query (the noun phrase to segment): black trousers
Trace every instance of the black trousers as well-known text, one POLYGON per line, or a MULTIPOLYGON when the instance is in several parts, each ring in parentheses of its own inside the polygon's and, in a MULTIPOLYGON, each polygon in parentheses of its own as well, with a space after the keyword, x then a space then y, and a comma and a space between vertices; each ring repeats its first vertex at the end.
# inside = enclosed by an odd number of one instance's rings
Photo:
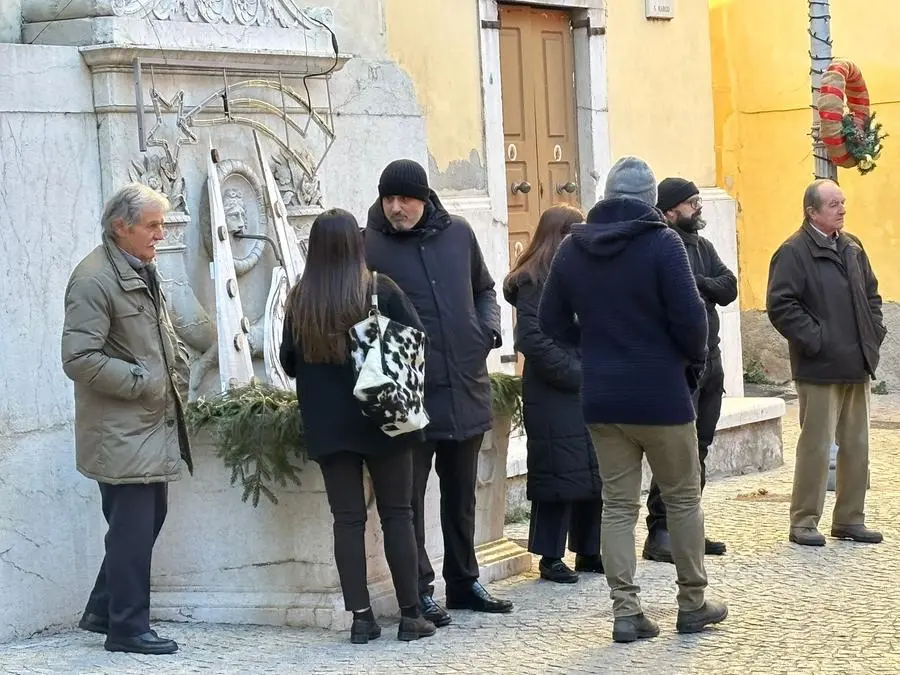
POLYGON ((600 554, 600 531, 602 515, 602 499, 573 502, 546 502, 532 501, 529 533, 528 550, 533 553, 550 558, 560 558, 564 557, 567 535, 570 550, 578 555, 589 556, 600 554))
MULTIPOLYGON (((701 475, 701 490, 706 486, 706 460, 710 447, 713 442, 717 425, 721 414, 722 399, 724 392, 724 372, 720 353, 707 362, 706 369, 694 395, 694 404, 697 414, 696 425, 701 475)), ((666 508, 661 497, 659 486, 652 480, 647 501, 648 512, 647 522, 648 530, 652 533, 658 530, 667 530, 666 508)))
POLYGON ((149 632, 150 580, 152 550, 167 515, 167 483, 132 484, 118 485, 99 483, 103 513, 109 527, 105 539, 105 554, 85 611, 109 619, 108 634, 113 637, 131 637, 149 632))
POLYGON ((417 582, 417 555, 411 503, 413 491, 413 457, 410 449, 383 455, 363 455, 343 451, 319 461, 334 522, 333 527, 335 557, 346 609, 350 611, 360 611, 370 606, 367 578, 365 543, 365 529, 367 513, 363 481, 363 463, 367 467, 372 480, 374 494, 384 536, 384 550, 400 608, 418 605, 417 582))
POLYGON ((477 464, 483 433, 475 437, 461 441, 445 440, 425 443, 416 450, 414 458, 415 471, 413 509, 418 550, 419 594, 432 595, 435 575, 425 547, 425 532, 424 515, 426 487, 433 461, 440 485, 440 514, 444 545, 443 576, 448 592, 467 589, 480 576, 474 546, 477 464))

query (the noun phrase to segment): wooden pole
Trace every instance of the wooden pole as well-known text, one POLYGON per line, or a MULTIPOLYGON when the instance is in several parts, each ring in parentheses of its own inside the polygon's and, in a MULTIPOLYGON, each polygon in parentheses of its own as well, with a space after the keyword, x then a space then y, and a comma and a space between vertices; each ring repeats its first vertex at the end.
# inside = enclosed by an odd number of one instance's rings
POLYGON ((816 105, 816 99, 821 83, 823 73, 832 60, 832 50, 830 4, 828 0, 808 0, 809 12, 809 23, 812 95, 813 101, 812 107, 813 113, 812 131, 814 163, 814 174, 817 179, 829 179, 837 182, 837 168, 828 158, 825 148, 820 139, 820 122, 816 105))

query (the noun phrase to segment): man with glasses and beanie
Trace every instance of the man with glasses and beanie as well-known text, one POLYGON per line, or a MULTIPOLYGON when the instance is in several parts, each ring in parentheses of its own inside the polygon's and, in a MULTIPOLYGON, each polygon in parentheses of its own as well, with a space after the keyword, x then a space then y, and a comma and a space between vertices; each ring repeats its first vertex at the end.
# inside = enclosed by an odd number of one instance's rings
POLYGON ((492 279, 473 230, 463 218, 449 214, 428 184, 425 169, 415 161, 403 159, 389 163, 379 179, 379 197, 369 211, 365 242, 368 267, 390 276, 411 300, 428 334, 425 370, 425 405, 431 421, 424 431, 425 443, 414 454, 413 508, 419 560, 419 591, 422 615, 438 627, 451 623, 451 617, 433 598, 435 574, 425 548, 424 510, 427 481, 434 462, 441 493, 441 522, 444 544, 443 570, 448 608, 500 613, 510 612, 513 603, 493 597, 478 581, 479 569, 474 547, 476 486, 478 455, 485 434, 493 427, 491 386, 485 361, 490 351, 500 346, 500 314, 492 279))
MULTIPOLYGON (((701 473, 701 491, 706 485, 706 461, 720 415, 724 386, 724 373, 720 349, 719 320, 716 306, 726 306, 735 301, 737 294, 737 278, 723 263, 711 242, 698 234, 706 225, 702 215, 702 202, 697 185, 683 178, 669 177, 659 183, 657 207, 664 215, 669 227, 678 234, 685 247, 699 293, 705 305, 708 322, 708 354, 704 369, 694 385, 693 396, 697 416, 696 425, 701 473)), ((647 501, 648 513, 647 522, 649 534, 643 549, 643 559, 673 563, 667 523, 667 513, 655 479, 651 484, 647 501)), ((705 551, 706 555, 723 555, 726 551, 726 544, 705 539, 705 551)))

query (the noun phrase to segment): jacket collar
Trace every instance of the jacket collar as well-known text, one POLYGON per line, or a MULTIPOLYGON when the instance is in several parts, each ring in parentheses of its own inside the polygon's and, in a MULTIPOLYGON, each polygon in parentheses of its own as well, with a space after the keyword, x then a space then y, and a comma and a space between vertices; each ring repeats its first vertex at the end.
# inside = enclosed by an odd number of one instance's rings
POLYGON ((846 248, 853 245, 852 238, 842 231, 835 237, 836 247, 829 246, 820 233, 807 222, 804 222, 801 227, 801 231, 806 234, 807 243, 813 256, 818 257, 830 258, 838 261, 842 261, 842 255, 846 248))
MULTIPOLYGON (((103 234, 103 244, 108 258, 112 265, 117 277, 119 283, 122 289, 127 292, 139 290, 149 290, 147 285, 137 272, 130 264, 121 250, 109 236, 103 234)), ((147 273, 154 273, 151 269, 147 273)))

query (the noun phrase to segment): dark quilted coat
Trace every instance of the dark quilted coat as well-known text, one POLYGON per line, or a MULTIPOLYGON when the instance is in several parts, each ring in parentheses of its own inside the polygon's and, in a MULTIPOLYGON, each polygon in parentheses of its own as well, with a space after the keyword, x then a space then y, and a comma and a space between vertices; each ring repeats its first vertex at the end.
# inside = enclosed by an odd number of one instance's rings
POLYGON ((601 498, 601 483, 595 452, 584 422, 580 395, 581 381, 581 364, 577 332, 556 342, 539 329, 537 313, 542 287, 524 279, 507 284, 504 290, 505 299, 516 308, 515 349, 524 356, 523 386, 524 420, 527 437, 527 498, 534 501, 566 502, 601 498))

